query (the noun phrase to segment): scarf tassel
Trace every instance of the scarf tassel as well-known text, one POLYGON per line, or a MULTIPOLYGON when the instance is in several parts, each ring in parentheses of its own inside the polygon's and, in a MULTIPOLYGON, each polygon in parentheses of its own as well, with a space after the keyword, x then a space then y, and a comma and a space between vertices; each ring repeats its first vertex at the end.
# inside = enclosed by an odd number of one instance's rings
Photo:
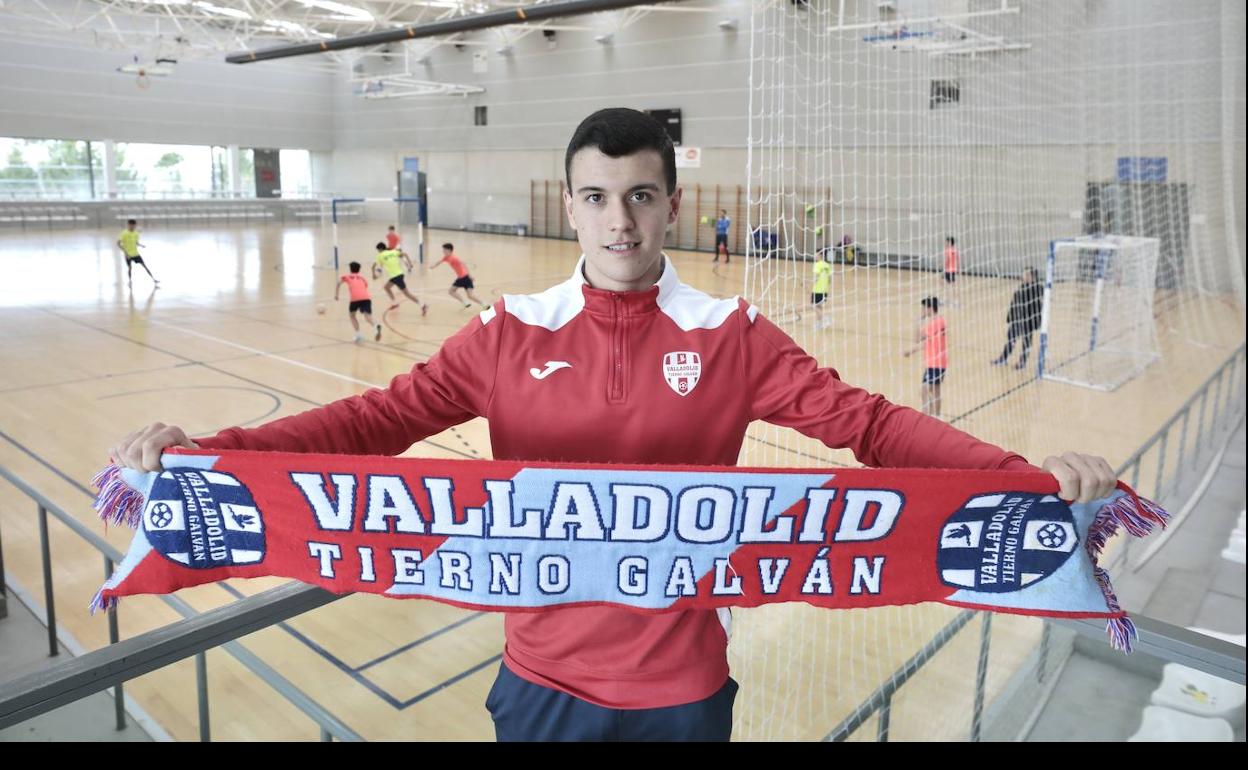
POLYGON ((1169 522, 1169 514, 1159 506, 1149 500, 1140 497, 1126 484, 1119 482, 1118 488, 1127 493, 1099 510, 1089 530, 1086 548, 1094 569, 1094 576, 1104 596, 1108 610, 1116 616, 1107 620, 1106 632, 1112 647, 1127 653, 1131 652, 1133 640, 1138 639, 1137 629, 1121 608, 1106 570, 1098 566, 1098 561, 1108 541, 1124 528, 1131 536, 1145 537, 1157 528, 1164 528, 1169 522))
POLYGON ((99 491, 93 506, 105 523, 122 524, 136 530, 141 525, 144 499, 142 494, 130 488, 123 480, 121 470, 111 463, 92 479, 92 483, 99 491))

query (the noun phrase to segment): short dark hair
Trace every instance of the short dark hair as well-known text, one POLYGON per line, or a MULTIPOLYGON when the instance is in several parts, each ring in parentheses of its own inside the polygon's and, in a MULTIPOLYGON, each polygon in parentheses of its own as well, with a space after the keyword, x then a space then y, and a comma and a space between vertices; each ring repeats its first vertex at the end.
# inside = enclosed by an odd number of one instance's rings
POLYGON ((127 221, 127 225, 137 225, 137 220, 133 219, 128 219, 127 221))
POLYGON ((939 301, 937 297, 933 296, 922 298, 921 305, 926 308, 930 308, 934 313, 939 311, 939 301))
POLYGON ((396 229, 395 225, 390 225, 388 228, 388 230, 392 231, 396 229))
POLYGON ((571 189, 570 169, 573 158, 580 150, 593 147, 612 158, 628 156, 644 150, 652 150, 658 153, 663 163, 668 196, 674 193, 677 180, 674 146, 663 125, 646 113, 627 108, 607 108, 593 113, 582 121, 575 131, 568 145, 565 157, 565 176, 567 183, 571 189))
POLYGON ((383 242, 378 242, 376 245, 376 249, 380 251, 383 251, 387 249, 387 245, 383 242))
POLYGON ((452 243, 448 242, 442 244, 442 249, 447 250, 453 251, 454 247, 452 243))
POLYGON ((349 269, 351 273, 358 273, 361 268, 361 264, 355 261, 349 262, 349 269))
POLYGON ((946 242, 951 245, 955 245, 955 240, 953 236, 946 236, 946 242))

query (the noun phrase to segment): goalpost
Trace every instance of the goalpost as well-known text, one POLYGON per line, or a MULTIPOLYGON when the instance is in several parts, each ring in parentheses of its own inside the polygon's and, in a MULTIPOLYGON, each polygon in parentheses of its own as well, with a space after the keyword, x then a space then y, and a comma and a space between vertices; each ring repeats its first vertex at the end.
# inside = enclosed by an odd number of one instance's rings
POLYGON ((402 246, 420 264, 424 263, 427 211, 424 199, 414 197, 339 197, 328 200, 328 209, 323 212, 331 230, 332 254, 331 265, 337 271, 348 247, 365 250, 368 261, 372 259, 373 245, 382 239, 388 226, 395 225, 402 233, 402 246), (368 225, 367 235, 349 239, 347 233, 357 225, 368 225))
POLYGON ((1106 235, 1054 240, 1050 244, 1045 283, 1037 373, 1041 378, 1112 392, 1159 358, 1154 318, 1154 301, 1160 240, 1153 238, 1106 235))

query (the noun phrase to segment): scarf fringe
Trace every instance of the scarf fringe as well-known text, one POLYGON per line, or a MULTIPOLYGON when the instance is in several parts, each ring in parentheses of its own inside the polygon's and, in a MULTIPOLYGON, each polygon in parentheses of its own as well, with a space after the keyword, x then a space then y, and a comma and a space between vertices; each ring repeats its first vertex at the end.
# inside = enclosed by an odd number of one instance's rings
POLYGON ((118 605, 120 600, 119 597, 113 596, 105 598, 103 594, 104 589, 102 587, 95 595, 89 604, 88 608, 91 615, 95 615, 97 612, 102 611, 106 612, 115 609, 118 605))
POLYGON ((1115 616, 1108 619, 1106 629, 1112 647, 1125 653, 1131 653, 1133 640, 1138 639, 1137 629, 1121 608, 1106 570, 1098 566, 1098 562, 1108 541, 1116 535, 1121 527, 1134 537, 1145 537, 1158 528, 1164 528, 1169 522, 1170 516, 1165 510, 1151 501, 1140 497, 1126 484, 1119 482, 1118 487, 1126 493, 1100 509, 1089 529, 1086 549, 1093 566, 1094 576, 1104 596, 1107 608, 1115 616))
POLYGON ((111 463, 92 479, 92 483, 99 491, 93 506, 105 523, 123 524, 137 530, 141 523, 144 500, 143 495, 129 487, 122 478, 121 469, 111 463))

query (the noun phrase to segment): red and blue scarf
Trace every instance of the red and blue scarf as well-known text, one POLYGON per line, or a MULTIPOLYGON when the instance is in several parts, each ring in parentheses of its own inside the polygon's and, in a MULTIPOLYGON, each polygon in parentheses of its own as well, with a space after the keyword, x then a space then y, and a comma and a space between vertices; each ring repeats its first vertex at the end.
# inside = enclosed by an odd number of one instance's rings
POLYGON ((554 607, 611 606, 649 613, 798 601, 831 609, 937 602, 968 608, 1044 616, 1106 618, 1113 646, 1129 650, 1134 631, 1096 559, 1119 528, 1140 538, 1167 521, 1166 513, 1122 484, 1110 499, 1071 505, 1058 498, 1055 478, 1038 472, 904 469, 811 469, 674 466, 589 465, 236 451, 172 450, 163 454, 163 472, 146 473, 109 467, 97 477, 97 508, 106 521, 126 523, 138 530, 123 562, 93 600, 92 609, 109 608, 123 595, 159 593, 235 577, 283 576, 338 592, 368 592, 396 598, 423 598, 480 610, 535 612, 554 607))

